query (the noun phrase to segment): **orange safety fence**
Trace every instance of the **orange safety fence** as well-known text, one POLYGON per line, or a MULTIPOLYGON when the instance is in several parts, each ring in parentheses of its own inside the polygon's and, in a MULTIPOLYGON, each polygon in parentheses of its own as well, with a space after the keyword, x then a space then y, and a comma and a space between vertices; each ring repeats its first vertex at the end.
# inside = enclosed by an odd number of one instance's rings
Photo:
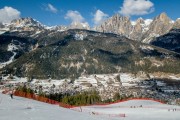
POLYGON ((24 97, 27 98, 39 101, 51 104, 54 104, 59 105, 60 103, 59 102, 45 97, 36 95, 31 93, 28 93, 20 91, 15 91, 14 94, 16 96, 24 97))
MULTIPOLYGON (((46 97, 40 96, 30 93, 28 93, 20 91, 15 91, 14 94, 16 96, 24 97, 27 98, 39 101, 47 103, 52 104, 58 105, 65 108, 70 108, 75 107, 68 104, 63 103, 50 99, 46 97)), ((10 91, 4 91, 1 93, 6 94, 10 91)))
MULTIPOLYGON (((31 93, 28 93, 20 91, 15 91, 14 94, 16 96, 24 97, 27 98, 32 99, 43 102, 51 104, 55 104, 65 108, 71 108, 80 107, 78 106, 74 106, 67 104, 56 101, 45 97, 36 95, 31 93)), ((130 99, 123 100, 119 100, 112 102, 106 103, 102 103, 92 104, 94 105, 103 106, 113 104, 127 101, 132 100, 149 100, 162 103, 163 104, 165 104, 163 101, 157 100, 150 98, 128 98, 130 99)), ((1 93, 6 94, 10 91, 4 91, 1 93)), ((80 105, 83 106, 93 106, 91 105, 80 105)))

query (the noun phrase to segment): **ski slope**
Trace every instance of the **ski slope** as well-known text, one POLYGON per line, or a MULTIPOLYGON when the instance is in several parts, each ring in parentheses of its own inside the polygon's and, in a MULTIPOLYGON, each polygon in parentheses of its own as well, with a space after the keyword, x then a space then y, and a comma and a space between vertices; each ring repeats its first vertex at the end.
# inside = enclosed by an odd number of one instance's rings
POLYGON ((9 95, 5 95, 0 93, 0 120, 108 120, 108 118, 105 118, 102 116, 88 115, 90 114, 75 111, 68 109, 62 108, 56 105, 53 105, 36 101, 29 99, 18 97, 14 96, 14 99, 11 99, 9 95))
POLYGON ((154 101, 146 100, 131 100, 123 102, 107 105, 99 105, 87 106, 77 107, 69 109, 62 108, 57 105, 53 105, 36 101, 34 100, 18 97, 14 96, 14 99, 11 99, 9 95, 5 95, 0 93, 0 120, 179 120, 180 118, 180 106, 175 106, 163 104, 154 101), (119 116, 117 115, 121 115, 125 113, 125 117, 119 116), (177 109, 174 112, 173 109, 177 109), (82 111, 83 112, 79 112, 77 111, 82 111))
POLYGON ((178 106, 168 105, 153 101, 149 100, 130 100, 128 101, 123 102, 107 105, 99 105, 87 106, 72 108, 72 109, 81 111, 85 113, 94 113, 95 115, 102 116, 111 117, 112 115, 112 118, 117 118, 125 120, 180 120, 180 106, 178 106), (125 117, 121 117, 124 113, 125 117))

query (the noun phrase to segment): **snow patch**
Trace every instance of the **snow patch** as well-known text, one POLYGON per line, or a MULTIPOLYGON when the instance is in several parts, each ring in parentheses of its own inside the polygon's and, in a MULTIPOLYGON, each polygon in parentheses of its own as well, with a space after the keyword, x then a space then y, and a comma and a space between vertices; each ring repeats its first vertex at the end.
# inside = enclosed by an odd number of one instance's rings
POLYGON ((17 53, 13 52, 13 56, 11 56, 9 60, 5 62, 1 63, 0 64, 0 68, 2 68, 7 65, 13 62, 14 58, 15 57, 17 53))
POLYGON ((88 89, 90 84, 91 86, 96 87, 98 86, 98 84, 104 85, 102 86, 107 87, 108 85, 108 83, 110 83, 114 86, 119 86, 120 83, 117 81, 116 82, 116 78, 118 74, 96 74, 92 75, 88 75, 80 77, 74 81, 74 86, 82 86, 82 89, 88 89))
MULTIPOLYGON (((32 84, 36 84, 41 85, 45 87, 52 87, 50 86, 54 85, 58 86, 63 84, 66 80, 65 79, 59 80, 48 79, 44 80, 40 79, 32 79, 34 80, 30 83, 32 84)), ((67 80, 68 83, 70 80, 67 80)))
POLYGON ((13 62, 14 58, 15 57, 17 53, 13 51, 18 50, 18 47, 12 43, 10 43, 7 48, 7 51, 13 52, 13 56, 11 56, 9 60, 5 62, 1 63, 0 64, 0 68, 2 68, 7 65, 13 62))
POLYGON ((136 21, 131 21, 131 23, 134 27, 136 25, 136 21))
POLYGON ((122 83, 128 83, 134 81, 132 82, 144 80, 145 78, 141 76, 135 76, 134 74, 128 73, 120 73, 120 78, 122 83))
POLYGON ((175 22, 176 21, 172 20, 168 23, 172 24, 175 23, 175 22))
POLYGON ((27 77, 22 78, 22 77, 13 76, 11 80, 7 79, 11 76, 9 76, 2 77, 2 80, 5 81, 9 81, 7 82, 12 84, 19 83, 25 83, 29 80, 28 79, 27 77))
POLYGON ((74 36, 75 40, 84 40, 87 36, 87 34, 80 33, 76 33, 74 36))
POLYGON ((5 33, 7 31, 0 31, 0 35, 5 33))
POLYGON ((161 36, 159 34, 151 33, 148 37, 142 40, 143 43, 148 43, 149 44, 153 39, 154 38, 161 36))
POLYGON ((148 19, 144 20, 146 26, 149 26, 153 20, 151 19, 148 19))
POLYGON ((140 45, 140 48, 143 50, 151 51, 155 49, 150 46, 140 45))
POLYGON ((85 23, 81 23, 83 27, 84 28, 88 28, 89 26, 89 25, 86 21, 85 23))
POLYGON ((18 49, 17 46, 11 43, 8 45, 7 51, 11 51, 11 52, 18 49))
POLYGON ((180 77, 176 76, 169 76, 170 78, 176 80, 180 80, 180 77))

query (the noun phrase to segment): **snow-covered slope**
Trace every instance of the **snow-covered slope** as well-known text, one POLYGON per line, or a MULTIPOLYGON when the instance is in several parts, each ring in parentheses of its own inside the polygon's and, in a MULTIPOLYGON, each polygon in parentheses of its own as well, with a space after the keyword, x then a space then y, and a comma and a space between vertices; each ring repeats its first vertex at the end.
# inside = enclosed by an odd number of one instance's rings
POLYGON ((28 99, 14 96, 14 99, 11 99, 9 95, 5 95, 0 93, 0 120, 72 120, 70 119, 77 120, 117 120, 121 119, 126 120, 179 120, 180 116, 180 107, 178 106, 171 106, 148 100, 132 100, 109 105, 99 106, 89 106, 81 107, 82 111, 83 112, 76 112, 80 110, 80 108, 67 109, 60 107, 56 105, 52 105, 28 99), (125 117, 119 116, 115 116, 117 115, 121 115, 125 114, 125 117))
POLYGON ((86 113, 82 113, 78 112, 68 109, 62 108, 56 105, 52 105, 36 101, 15 96, 14 99, 11 99, 8 95, 4 95, 0 93, 0 120, 106 120, 106 119, 108 120, 108 118, 106 118, 99 116, 90 115, 86 113))
MULTIPOLYGON (((114 118, 117 118, 125 120, 179 120, 180 116, 180 107, 178 106, 174 106, 170 105, 162 104, 161 103, 149 100, 128 100, 130 101, 122 102, 118 103, 109 105, 101 105, 87 106, 81 107, 82 112, 87 113, 85 112, 91 113, 89 112, 96 114, 96 115, 107 116, 114 116, 114 118), (125 116, 123 119, 122 116, 125 115, 125 116)), ((78 108, 72 108, 76 110, 80 109, 81 108, 76 107, 78 108)))

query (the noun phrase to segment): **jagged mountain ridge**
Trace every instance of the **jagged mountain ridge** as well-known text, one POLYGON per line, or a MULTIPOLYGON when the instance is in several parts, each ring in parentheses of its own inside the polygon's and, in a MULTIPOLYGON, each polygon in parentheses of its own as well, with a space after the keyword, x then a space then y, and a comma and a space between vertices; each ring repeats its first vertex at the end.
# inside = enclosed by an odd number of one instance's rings
POLYGON ((123 35, 131 39, 144 42, 145 43, 150 43, 151 41, 154 37, 158 37, 167 33, 171 30, 174 26, 179 27, 178 20, 174 23, 174 21, 169 18, 166 13, 161 13, 160 15, 156 17, 152 20, 144 20, 141 18, 137 19, 137 21, 136 22, 132 22, 131 23, 130 18, 122 16, 118 14, 110 18, 100 25, 95 28, 95 30, 102 32, 117 33, 115 34, 123 35))
POLYGON ((134 41, 118 35, 114 34, 106 34, 93 31, 81 30, 75 30, 68 30, 68 31, 52 33, 51 36, 47 36, 44 38, 37 40, 38 47, 32 51, 26 53, 21 56, 16 60, 10 64, 1 69, 1 74, 10 74, 22 77, 38 78, 40 79, 45 78, 61 79, 65 78, 69 78, 74 79, 84 74, 105 74, 122 72, 126 72, 135 73, 141 71, 148 73, 160 71, 161 72, 166 72, 179 73, 180 71, 179 67, 180 63, 178 54, 159 48, 149 45, 134 41), (169 69, 170 66, 173 69, 169 69))
POLYGON ((142 39, 141 37, 142 41, 142 42, 149 43, 151 42, 152 38, 158 37, 167 33, 173 28, 174 22, 165 14, 167 13, 163 13, 158 16, 154 18, 154 19, 149 26, 149 27, 148 31, 144 34, 143 35, 142 39))
POLYGON ((0 31, 5 32, 7 31, 12 32, 18 31, 19 32, 33 32, 34 34, 38 34, 45 31, 64 31, 70 29, 85 29, 89 30, 90 28, 89 24, 86 22, 83 23, 79 22, 74 22, 72 23, 68 26, 61 26, 63 25, 57 26, 59 25, 55 26, 49 26, 51 27, 44 25, 38 21, 32 18, 28 17, 26 18, 21 18, 12 20, 11 23, 7 24, 6 22, 6 24, 0 23, 0 31))
POLYGON ((131 22, 129 18, 124 16, 122 16, 118 14, 115 15, 107 20, 99 26, 94 29, 100 32, 111 33, 113 33, 126 36, 126 37, 130 35, 129 34, 131 31, 133 27, 131 24, 131 22))
POLYGON ((168 17, 166 13, 161 13, 161 14, 154 18, 153 20, 149 19, 143 20, 145 19, 140 18, 135 21, 131 21, 129 17, 123 16, 122 17, 119 13, 109 18, 100 25, 93 27, 95 28, 90 28, 89 24, 85 22, 84 23, 76 22, 71 23, 69 26, 56 26, 48 27, 33 19, 28 17, 29 18, 22 18, 15 20, 13 20, 10 24, 6 25, 1 24, 0 27, 0 32, 5 31, 16 32, 14 31, 22 32, 22 34, 26 34, 27 32, 31 32, 31 33, 27 35, 35 36, 41 32, 50 31, 64 31, 70 29, 82 29, 91 30, 91 29, 96 31, 108 33, 114 33, 116 34, 125 36, 130 39, 138 41, 141 41, 145 43, 150 43, 152 39, 158 37, 167 33, 173 28, 180 28, 180 19, 177 19, 175 22, 168 17))

